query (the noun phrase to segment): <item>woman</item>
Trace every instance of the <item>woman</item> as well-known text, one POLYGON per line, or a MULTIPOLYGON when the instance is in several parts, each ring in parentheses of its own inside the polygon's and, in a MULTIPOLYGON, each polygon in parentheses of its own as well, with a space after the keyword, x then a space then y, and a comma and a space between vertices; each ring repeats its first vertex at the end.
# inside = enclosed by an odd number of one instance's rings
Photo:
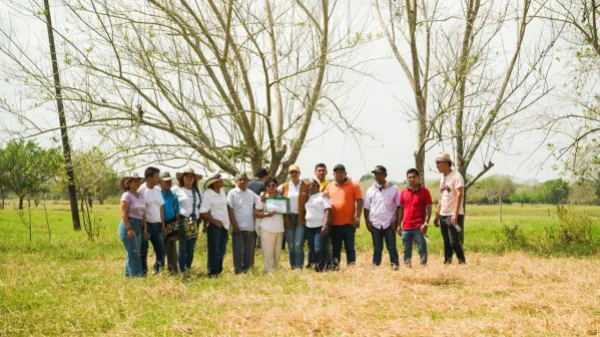
MULTIPOLYGON (((254 214, 257 219, 256 225, 257 227, 257 233, 260 237, 261 250, 263 254, 264 268, 266 272, 272 272, 279 268, 279 262, 281 254, 281 248, 283 240, 283 235, 286 225, 289 226, 289 219, 282 214, 278 214, 273 211, 267 213, 263 211, 263 201, 256 203, 254 214)), ((277 197, 281 196, 277 190, 277 180, 270 177, 265 181, 266 191, 266 197, 277 197)))
POLYGON ((198 182, 202 180, 202 176, 195 173, 193 169, 189 168, 182 172, 175 173, 179 186, 172 187, 172 190, 176 195, 179 202, 180 213, 179 234, 179 251, 178 255, 179 265, 179 269, 182 273, 191 268, 194 256, 194 251, 197 240, 198 232, 198 225, 200 221, 199 212, 202 201, 202 195, 198 188, 198 182))
POLYGON ((331 207, 331 203, 330 199, 324 196, 320 189, 321 185, 317 180, 313 180, 309 189, 309 198, 305 205, 306 215, 306 227, 310 256, 314 256, 314 261, 309 261, 309 263, 314 263, 315 270, 318 272, 324 271, 327 259, 328 225, 330 219, 331 207))
POLYGON ((124 273, 126 277, 141 277, 143 273, 140 254, 143 235, 145 218, 144 215, 146 207, 144 197, 137 192, 143 180, 136 174, 122 178, 120 184, 121 188, 125 191, 122 195, 120 205, 121 217, 121 221, 118 228, 119 236, 123 243, 127 253, 125 263, 124 273))
POLYGON ((200 215, 208 224, 207 230, 208 254, 207 268, 209 277, 216 277, 223 271, 223 261, 225 254, 227 244, 230 221, 227 206, 227 198, 223 188, 223 182, 221 175, 217 174, 207 180, 204 186, 204 198, 200 210, 200 215))
POLYGON ((285 239, 288 247, 289 261, 291 269, 302 269, 304 261, 304 253, 303 249, 305 237, 305 204, 308 198, 308 193, 309 185, 300 179, 300 169, 298 165, 294 164, 289 166, 289 173, 291 181, 281 185, 278 190, 286 197, 290 200, 290 213, 289 218, 290 226, 285 231, 285 239))

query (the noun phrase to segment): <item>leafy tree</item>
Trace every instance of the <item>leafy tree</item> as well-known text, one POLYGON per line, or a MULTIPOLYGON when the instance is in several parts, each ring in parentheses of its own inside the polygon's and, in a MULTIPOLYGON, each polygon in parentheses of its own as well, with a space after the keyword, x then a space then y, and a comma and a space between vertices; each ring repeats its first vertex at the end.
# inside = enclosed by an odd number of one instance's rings
POLYGON ((116 171, 110 163, 107 154, 102 152, 99 148, 95 147, 86 151, 77 151, 73 153, 73 163, 76 174, 75 177, 77 192, 80 197, 81 206, 83 209, 83 203, 87 202, 89 207, 92 207, 95 198, 101 205, 107 197, 118 194, 119 190, 118 179, 118 175, 116 171))
POLYGON ((546 202, 552 204, 561 204, 566 202, 568 198, 570 190, 570 187, 568 182, 560 178, 559 179, 549 180, 545 182, 542 186, 543 195, 546 202))
POLYGON ((362 175, 359 181, 361 182, 371 180, 375 179, 374 178, 374 176, 372 174, 368 173, 367 173, 363 175, 362 175))
POLYGON ((59 150, 55 148, 45 149, 39 146, 37 143, 30 140, 26 142, 22 139, 13 139, 7 143, 6 147, 0 149, 0 183, 8 189, 16 194, 19 199, 19 209, 23 209, 23 200, 26 198, 30 199, 37 196, 41 193, 45 192, 48 182, 58 177, 62 165, 63 159, 59 150))

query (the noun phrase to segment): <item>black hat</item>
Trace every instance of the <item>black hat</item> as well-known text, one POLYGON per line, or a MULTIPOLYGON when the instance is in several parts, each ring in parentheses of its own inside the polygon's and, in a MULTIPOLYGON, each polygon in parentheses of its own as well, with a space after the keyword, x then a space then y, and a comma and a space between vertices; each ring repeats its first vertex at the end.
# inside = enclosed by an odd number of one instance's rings
POLYGON ((333 170, 334 172, 340 170, 346 171, 345 166, 341 164, 338 164, 334 166, 333 170))
POLYGON ((374 174, 378 173, 383 174, 387 174, 387 170, 384 166, 380 165, 377 165, 373 171, 370 173, 374 174))

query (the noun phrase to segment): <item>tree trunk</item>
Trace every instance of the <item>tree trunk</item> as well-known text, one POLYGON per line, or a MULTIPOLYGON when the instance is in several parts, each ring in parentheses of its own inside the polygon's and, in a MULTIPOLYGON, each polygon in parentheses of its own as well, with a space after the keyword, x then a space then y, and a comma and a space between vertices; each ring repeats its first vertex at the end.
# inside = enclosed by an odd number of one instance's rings
POLYGON ((92 209, 93 203, 93 198, 91 195, 87 197, 87 201, 90 209, 91 207, 92 209))
POLYGON ((71 157, 71 153, 66 120, 64 110, 58 64, 54 39, 49 0, 44 0, 44 14, 46 19, 48 38, 52 63, 52 69, 53 73, 56 97, 62 142, 63 154, 65 161, 65 168, 68 179, 68 187, 72 219, 74 230, 79 231, 81 228, 77 204, 77 196, 75 184, 75 177, 71 157))
POLYGON ((24 197, 19 197, 19 205, 18 209, 21 210, 23 209, 23 203, 24 197))
POLYGON ((502 196, 499 196, 500 213, 499 216, 500 223, 502 223, 502 215, 503 207, 502 209, 503 205, 502 196))

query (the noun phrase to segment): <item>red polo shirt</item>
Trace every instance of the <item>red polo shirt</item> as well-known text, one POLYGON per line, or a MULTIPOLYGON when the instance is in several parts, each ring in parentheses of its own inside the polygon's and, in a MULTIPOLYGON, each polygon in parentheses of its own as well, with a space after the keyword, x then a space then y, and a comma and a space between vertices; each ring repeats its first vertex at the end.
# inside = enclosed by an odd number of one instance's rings
POLYGON ((423 187, 413 190, 409 187, 408 187, 402 191, 400 195, 400 203, 403 207, 403 230, 411 230, 419 228, 426 222, 426 206, 432 206, 432 201, 431 194, 427 188, 423 187))

